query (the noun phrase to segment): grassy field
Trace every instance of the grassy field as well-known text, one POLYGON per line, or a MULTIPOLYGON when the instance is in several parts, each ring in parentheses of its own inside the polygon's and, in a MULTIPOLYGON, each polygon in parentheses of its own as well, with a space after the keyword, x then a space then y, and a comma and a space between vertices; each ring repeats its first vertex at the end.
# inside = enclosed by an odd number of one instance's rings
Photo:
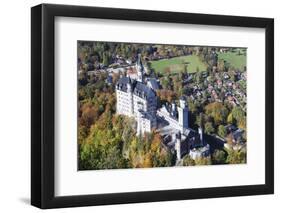
POLYGON ((222 53, 218 53, 218 59, 221 60, 221 59, 226 61, 226 62, 230 64, 230 66, 235 68, 243 70, 246 65, 246 51, 245 49, 241 50, 240 51, 241 54, 239 55, 238 53, 239 49, 236 50, 238 51, 232 52, 222 53))
POLYGON ((152 61, 150 62, 150 66, 155 72, 159 72, 163 74, 164 74, 168 71, 166 70, 170 70, 172 74, 184 71, 186 68, 189 73, 193 73, 197 71, 197 69, 200 71, 206 71, 206 66, 200 60, 198 56, 194 55, 190 55, 188 56, 184 56, 176 57, 169 59, 164 59, 157 61, 152 61))

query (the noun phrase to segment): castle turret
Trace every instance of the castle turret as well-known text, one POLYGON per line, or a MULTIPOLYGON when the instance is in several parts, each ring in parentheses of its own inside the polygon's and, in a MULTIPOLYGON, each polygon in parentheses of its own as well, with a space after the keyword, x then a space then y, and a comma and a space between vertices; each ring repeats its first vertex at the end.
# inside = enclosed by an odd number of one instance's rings
POLYGON ((184 96, 180 97, 179 102, 181 108, 185 108, 186 106, 186 102, 184 97, 182 97, 184 96))
POLYGON ((127 83, 127 92, 129 93, 133 92, 132 91, 131 78, 130 80, 130 77, 127 83))
POLYGON ((200 128, 199 126, 198 131, 200 137, 200 141, 203 146, 203 131, 201 127, 200 128))
POLYGON ((179 101, 180 105, 179 103, 178 112, 178 121, 179 125, 181 128, 181 132, 185 131, 183 130, 187 128, 188 128, 188 109, 186 105, 186 102, 184 97, 181 97, 179 101))
POLYGON ((176 109, 176 105, 175 102, 172 102, 171 107, 172 105, 172 115, 175 116, 176 109))
POLYGON ((141 54, 139 52, 138 57, 136 63, 137 77, 137 81, 142 82, 143 82, 143 77, 144 69, 141 58, 141 54))

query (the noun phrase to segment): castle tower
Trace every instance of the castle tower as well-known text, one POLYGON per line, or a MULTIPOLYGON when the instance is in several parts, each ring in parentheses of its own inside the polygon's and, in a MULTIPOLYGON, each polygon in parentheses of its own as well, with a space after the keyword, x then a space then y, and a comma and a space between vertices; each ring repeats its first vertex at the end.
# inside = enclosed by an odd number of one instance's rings
POLYGON ((186 106, 186 102, 184 97, 181 97, 179 101, 180 105, 179 103, 178 112, 178 122, 182 133, 184 130, 184 129, 188 128, 188 108, 186 106))
POLYGON ((177 115, 177 111, 175 102, 172 102, 171 107, 172 105, 172 109, 171 113, 173 117, 176 117, 177 115))
POLYGON ((180 131, 176 134, 175 141, 176 139, 175 146, 175 148, 178 162, 180 159, 181 161, 181 133, 180 131))
POLYGON ((139 52, 138 57, 136 63, 137 77, 137 81, 142 82, 143 82, 143 75, 144 69, 141 58, 141 54, 139 52))
POLYGON ((198 132, 200 136, 200 141, 203 146, 203 131, 201 127, 199 127, 198 130, 198 132))

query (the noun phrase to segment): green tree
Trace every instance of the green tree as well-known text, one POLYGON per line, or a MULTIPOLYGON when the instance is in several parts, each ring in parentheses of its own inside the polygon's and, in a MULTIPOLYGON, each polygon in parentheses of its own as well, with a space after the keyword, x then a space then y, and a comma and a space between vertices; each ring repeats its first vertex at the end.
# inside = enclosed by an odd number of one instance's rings
POLYGON ((229 113, 228 117, 227 118, 227 123, 229 124, 233 124, 233 117, 232 113, 229 113))
POLYGON ((106 66, 110 65, 109 64, 109 57, 107 53, 105 51, 103 54, 103 62, 102 63, 106 66))
POLYGON ((223 138, 226 137, 227 132, 225 127, 223 125, 219 125, 218 130, 218 135, 223 138))
POLYGON ((183 159, 183 166, 194 166, 195 165, 195 161, 188 155, 186 155, 183 159))
POLYGON ((210 134, 214 133, 215 130, 212 123, 210 122, 206 122, 205 124, 205 128, 204 129, 206 134, 210 134))
POLYGON ((82 125, 79 125, 78 128, 78 143, 80 144, 84 143, 85 139, 87 138, 88 132, 88 128, 82 125))
POLYGON ((130 166, 128 160, 123 157, 122 152, 123 142, 120 136, 116 135, 115 131, 114 131, 109 128, 103 128, 99 125, 96 124, 91 127, 90 133, 84 143, 80 144, 79 149, 79 169, 86 170, 91 169, 89 170, 96 169, 94 170, 101 169, 109 169, 122 168, 126 168, 130 166))
POLYGON ((232 113, 234 120, 235 118, 236 124, 237 124, 239 128, 246 129, 246 114, 241 107, 237 106, 236 106, 232 109, 232 113))
POLYGON ((239 122, 245 115, 245 114, 241 107, 237 106, 235 106, 232 110, 232 114, 234 119, 239 122))
POLYGON ((211 165, 212 164, 211 157, 202 157, 200 158, 196 158, 195 161, 195 165, 211 165))
POLYGON ((246 163, 246 152, 243 150, 238 150, 228 149, 227 151, 228 155, 226 161, 227 163, 232 164, 239 164, 246 163))
POLYGON ((215 164, 224 164, 226 160, 226 153, 222 150, 217 150, 219 149, 215 150, 213 154, 212 155, 212 162, 215 164))

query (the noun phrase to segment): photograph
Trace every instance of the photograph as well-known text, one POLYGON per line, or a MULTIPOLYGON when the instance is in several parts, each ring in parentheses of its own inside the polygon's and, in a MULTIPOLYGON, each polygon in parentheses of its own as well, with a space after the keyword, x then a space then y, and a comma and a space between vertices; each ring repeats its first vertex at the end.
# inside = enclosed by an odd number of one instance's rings
POLYGON ((78 89, 77 93, 78 107, 78 127, 77 131, 78 139, 78 170, 94 170, 188 166, 234 164, 247 164, 247 156, 247 47, 205 46, 193 45, 153 44, 110 42, 104 41, 86 41, 78 40, 77 45, 77 61, 78 89))
MULTIPOLYGON (((274 43, 274 14, 281 14, 271 10, 264 3, 262 12, 258 12, 249 4, 250 9, 241 13, 241 8, 222 12, 211 3, 205 4, 205 10, 187 6, 161 8, 159 4, 142 4, 140 8, 118 3, 114 5, 70 5, 45 3, 32 6, 30 13, 31 27, 29 32, 31 48, 31 61, 26 60, 30 66, 31 75, 24 75, 29 81, 30 100, 30 146, 31 150, 27 153, 31 157, 29 169, 23 169, 30 172, 30 201, 31 205, 44 209, 123 204, 153 202, 160 206, 165 201, 190 200, 188 204, 192 211, 198 211, 198 199, 204 199, 201 211, 217 210, 216 205, 210 207, 208 199, 213 199, 230 197, 221 201, 223 211, 234 204, 232 200, 244 195, 239 204, 250 209, 268 209, 268 202, 255 202, 266 197, 270 200, 275 196, 274 177, 274 164, 275 112, 274 59, 275 48, 274 43)), ((5 92, 19 103, 7 105, 17 108, 20 102, 18 97, 5 92)), ((169 211, 178 207, 167 208, 165 203, 164 209, 169 211)))

